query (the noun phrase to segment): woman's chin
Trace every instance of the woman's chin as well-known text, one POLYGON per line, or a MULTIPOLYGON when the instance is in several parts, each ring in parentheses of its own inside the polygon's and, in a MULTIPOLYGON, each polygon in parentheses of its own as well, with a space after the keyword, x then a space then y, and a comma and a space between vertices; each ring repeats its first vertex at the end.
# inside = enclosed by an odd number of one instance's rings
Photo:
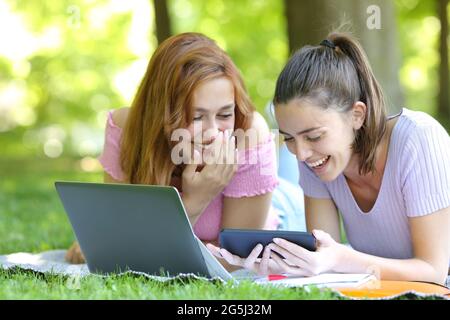
POLYGON ((327 166, 324 171, 320 172, 316 172, 316 174, 322 182, 329 182, 334 181, 338 177, 340 173, 333 167, 331 162, 327 164, 327 166))

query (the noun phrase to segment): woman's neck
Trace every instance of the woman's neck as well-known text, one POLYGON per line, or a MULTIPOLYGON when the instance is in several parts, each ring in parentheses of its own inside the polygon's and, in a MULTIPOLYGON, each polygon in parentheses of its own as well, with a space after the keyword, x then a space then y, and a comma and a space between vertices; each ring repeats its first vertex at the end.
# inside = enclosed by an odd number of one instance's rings
POLYGON ((379 144, 376 149, 375 156, 375 170, 366 174, 362 175, 359 172, 360 154, 353 154, 346 169, 344 170, 344 174, 348 181, 356 185, 363 186, 377 186, 381 180, 386 165, 390 141, 391 134, 397 120, 397 118, 387 120, 386 128, 385 132, 379 144))

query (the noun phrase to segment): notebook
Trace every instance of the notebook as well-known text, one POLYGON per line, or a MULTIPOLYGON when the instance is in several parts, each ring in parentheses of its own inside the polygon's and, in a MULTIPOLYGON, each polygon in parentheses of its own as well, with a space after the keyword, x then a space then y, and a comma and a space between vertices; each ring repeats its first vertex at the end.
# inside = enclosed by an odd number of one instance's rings
POLYGON ((372 282, 375 287, 378 280, 373 274, 352 274, 330 273, 326 273, 315 276, 308 277, 290 276, 286 276, 285 278, 277 280, 269 280, 269 277, 259 277, 255 279, 255 283, 271 285, 277 285, 290 287, 294 287, 312 285, 319 287, 342 288, 355 288, 372 282))

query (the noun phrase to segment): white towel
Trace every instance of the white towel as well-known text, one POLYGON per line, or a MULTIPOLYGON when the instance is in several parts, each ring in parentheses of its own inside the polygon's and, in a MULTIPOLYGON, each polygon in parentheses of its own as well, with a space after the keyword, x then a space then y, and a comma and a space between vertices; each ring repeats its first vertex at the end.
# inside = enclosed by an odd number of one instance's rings
MULTIPOLYGON (((94 274, 90 273, 86 264, 71 264, 66 262, 65 259, 66 250, 52 250, 34 254, 21 252, 4 255, 0 255, 0 268, 4 269, 17 268, 26 270, 30 270, 41 273, 48 273, 62 275, 72 277, 81 277, 94 274)), ((142 275, 155 280, 164 281, 185 278, 195 278, 197 279, 212 280, 207 278, 198 276, 194 274, 180 274, 175 277, 166 277, 151 275, 142 272, 128 271, 121 274, 133 273, 132 274, 142 275)), ((221 278, 216 278, 214 280, 220 279, 221 278)))
POLYGON ((66 275, 78 275, 83 276, 89 274, 89 271, 86 264, 80 264, 76 265, 67 263, 64 258, 67 250, 53 250, 36 254, 20 252, 7 255, 0 256, 0 264, 3 269, 7 269, 17 267, 28 270, 44 273, 52 273, 66 275))

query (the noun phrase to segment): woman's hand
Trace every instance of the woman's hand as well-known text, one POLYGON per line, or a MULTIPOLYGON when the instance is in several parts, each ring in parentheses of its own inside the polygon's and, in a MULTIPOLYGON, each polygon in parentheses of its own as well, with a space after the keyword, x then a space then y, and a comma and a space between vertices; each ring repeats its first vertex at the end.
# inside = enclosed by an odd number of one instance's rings
POLYGON ((317 241, 317 250, 314 252, 303 248, 293 243, 283 239, 274 238, 272 243, 267 246, 273 251, 283 256, 285 260, 274 254, 270 256, 282 270, 282 272, 295 275, 306 276, 312 276, 327 272, 334 271, 340 262, 340 258, 343 247, 343 245, 338 243, 326 232, 319 230, 314 230, 313 233, 317 241))
POLYGON ((79 242, 74 242, 67 252, 65 258, 66 261, 72 264, 83 264, 85 263, 85 259, 83 254, 78 243, 79 242))
POLYGON ((198 151, 194 149, 194 161, 186 166, 183 172, 182 178, 183 202, 187 210, 189 216, 194 217, 200 215, 207 206, 228 184, 234 175, 238 168, 237 161, 237 153, 235 137, 230 137, 230 132, 225 130, 225 134, 221 132, 208 149, 209 153, 206 164, 200 172, 196 171, 198 165, 202 162, 198 151))
POLYGON ((220 259, 224 259, 228 264, 240 267, 251 271, 259 275, 265 275, 277 273, 282 272, 282 268, 281 268, 271 259, 271 251, 267 248, 269 247, 263 248, 262 244, 258 244, 252 251, 247 258, 243 258, 232 254, 225 249, 215 246, 209 242, 206 246, 214 256, 220 259), (264 251, 261 259, 258 259, 258 257, 264 248, 264 251))

